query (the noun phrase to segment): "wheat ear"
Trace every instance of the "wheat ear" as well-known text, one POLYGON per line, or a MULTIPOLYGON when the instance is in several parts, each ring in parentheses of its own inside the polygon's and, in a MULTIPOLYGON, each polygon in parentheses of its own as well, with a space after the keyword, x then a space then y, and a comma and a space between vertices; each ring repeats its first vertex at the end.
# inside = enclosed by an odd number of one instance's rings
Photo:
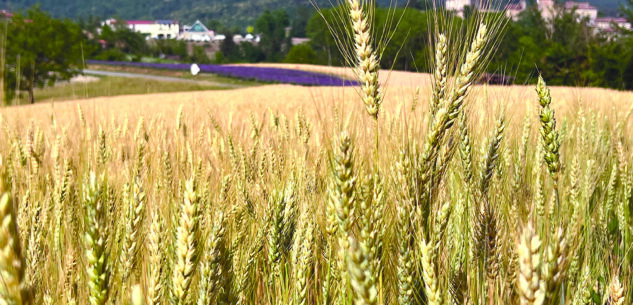
POLYGON ((356 241, 353 237, 349 237, 350 249, 347 260, 348 264, 347 270, 350 276, 350 282, 354 291, 354 303, 357 305, 374 305, 378 304, 378 289, 376 281, 376 277, 372 272, 372 267, 373 263, 370 259, 371 255, 370 251, 364 243, 356 241))
POLYGON ((492 135, 484 155, 485 155, 484 161, 481 167, 480 180, 480 191, 482 195, 487 197, 488 190, 494 169, 496 167, 499 156, 499 152, 501 143, 503 139, 503 135, 505 128, 505 120, 503 115, 501 115, 498 120, 493 135, 492 135))
POLYGON ((129 201, 129 209, 127 217, 126 232, 128 232, 124 236, 122 259, 122 282, 125 283, 129 275, 135 266, 138 249, 141 241, 140 234, 145 207, 146 197, 141 178, 142 177, 136 176, 132 190, 132 195, 129 201))
POLYGON ((1 193, 5 189, 0 189, 0 261, 0 269, 2 281, 0 285, 0 303, 6 302, 6 304, 22 304, 22 298, 21 291, 23 282, 25 265, 20 246, 20 243, 18 235, 17 224, 12 201, 9 193, 1 193))
POLYGON ((427 244, 422 237, 420 244, 420 250, 422 261, 422 269, 423 267, 422 275, 424 282, 424 289, 425 295, 427 299, 428 305, 442 305, 442 295, 436 269, 436 266, 433 257, 434 257, 433 252, 434 252, 432 243, 427 244))
POLYGON ((97 183, 97 179, 95 173, 91 172, 88 182, 84 184, 83 200, 87 209, 87 228, 84 236, 86 265, 86 272, 88 281, 89 295, 89 302, 93 305, 103 305, 106 301, 108 290, 106 256, 106 251, 105 247, 106 243, 105 228, 103 221, 104 212, 101 196, 101 190, 97 183))
POLYGON ((547 261, 544 266, 543 271, 543 279, 546 280, 546 303, 555 302, 555 298, 565 274, 567 266, 567 247, 566 236, 562 228, 558 228, 555 234, 555 239, 551 240, 552 244, 548 247, 547 254, 547 261))
POLYGON ((541 125, 541 136, 543 141, 544 151, 544 158, 548 166, 548 169, 554 181, 554 190, 557 204, 558 202, 558 185, 560 166, 560 153, 559 155, 560 144, 559 133, 556 129, 556 121, 554 117, 554 111, 550 108, 551 102, 551 96, 550 91, 541 75, 539 77, 536 90, 539 98, 539 103, 541 107, 540 117, 541 125))
POLYGON ((448 69, 447 56, 447 37, 443 34, 439 34, 435 48, 435 52, 434 89, 430 105, 430 114, 432 118, 437 111, 445 97, 447 82, 447 73, 448 69))
POLYGON ((523 231, 517 250, 519 258, 519 265, 520 269, 519 278, 517 283, 520 296, 521 305, 540 305, 544 304, 545 292, 540 288, 543 284, 540 277, 541 256, 540 252, 541 242, 539 238, 535 233, 531 222, 523 231))
POLYGON ((218 288, 217 282, 220 276, 221 268, 220 270, 221 250, 225 232, 224 223, 224 214, 220 213, 214 222, 210 231, 200 266, 200 280, 198 284, 198 294, 197 305, 205 305, 211 303, 218 288))
POLYGON ((481 24, 475 38, 467 55, 466 60, 462 65, 453 90, 446 100, 441 102, 441 106, 431 120, 429 131, 427 134, 421 158, 421 175, 420 182, 421 194, 420 198, 425 198, 430 192, 428 185, 433 173, 433 167, 438 155, 440 146, 448 129, 451 128, 455 120, 462 111, 465 98, 475 76, 475 70, 479 64, 482 58, 481 53, 488 39, 487 28, 485 24, 481 24))
POLYGON ((413 279, 414 273, 413 254, 411 250, 411 230, 410 207, 411 203, 406 201, 401 201, 398 207, 398 236, 398 246, 397 277, 398 298, 397 296, 398 305, 409 305, 413 303, 414 289, 414 284, 413 279))
POLYGON ((335 156, 333 179, 334 180, 329 192, 329 199, 330 203, 334 208, 337 217, 341 239, 339 239, 340 243, 343 248, 347 248, 347 235, 351 233, 352 225, 352 220, 356 198, 355 193, 356 179, 354 169, 352 147, 352 142, 347 134, 342 134, 339 141, 338 153, 335 156))
POLYGON ((159 305, 162 290, 161 275, 161 263, 163 258, 161 254, 160 239, 161 227, 158 212, 155 210, 151 218, 151 222, 147 236, 147 248, 148 258, 146 263, 147 267, 145 303, 147 305, 159 305))
POLYGON ((305 305, 309 304, 308 294, 309 288, 308 282, 310 275, 313 246, 314 230, 314 226, 312 222, 308 222, 308 223, 303 236, 303 241, 300 247, 298 260, 296 277, 297 283, 297 300, 296 304, 301 305, 305 305))
POLYGON ((377 55, 373 49, 372 45, 369 20, 365 14, 360 0, 348 0, 350 17, 354 36, 355 52, 357 63, 356 72, 361 83, 361 98, 369 115, 377 119, 383 97, 382 93, 378 80, 379 61, 377 55))
POLYGON ((198 204, 199 200, 196 191, 193 177, 186 182, 185 186, 183 203, 181 207, 179 222, 176 232, 174 265, 173 270, 171 286, 171 295, 170 304, 175 305, 185 304, 187 294, 193 275, 195 268, 195 257, 197 250, 197 236, 196 238, 199 217, 198 212, 198 204))
POLYGON ((623 305, 625 300, 624 289, 619 280, 619 276, 615 276, 611 282, 610 284, 609 291, 609 297, 610 301, 609 304, 614 305, 623 305))

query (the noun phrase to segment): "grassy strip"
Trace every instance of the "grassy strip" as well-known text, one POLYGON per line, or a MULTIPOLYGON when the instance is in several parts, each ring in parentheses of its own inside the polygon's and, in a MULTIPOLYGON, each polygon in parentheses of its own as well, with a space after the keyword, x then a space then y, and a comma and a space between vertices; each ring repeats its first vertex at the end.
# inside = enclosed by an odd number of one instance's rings
MULTIPOLYGON (((62 101, 87 98, 117 96, 123 95, 161 93, 212 90, 222 90, 234 88, 233 84, 221 83, 217 85, 203 82, 198 83, 188 82, 175 82, 136 78, 112 77, 101 77, 96 81, 81 83, 66 83, 51 87, 36 89, 35 92, 36 102, 62 101), (227 84, 227 86, 222 85, 227 84)), ((19 101, 20 105, 28 103, 27 96, 23 95, 19 101)))
POLYGON ((94 70, 120 72, 146 74, 161 76, 176 77, 186 79, 193 79, 203 81, 208 81, 226 84, 235 85, 252 86, 259 85, 262 83, 255 81, 229 77, 206 73, 201 73, 196 76, 191 75, 191 73, 187 71, 180 71, 165 69, 159 69, 145 68, 126 66, 98 65, 90 65, 85 68, 94 70))

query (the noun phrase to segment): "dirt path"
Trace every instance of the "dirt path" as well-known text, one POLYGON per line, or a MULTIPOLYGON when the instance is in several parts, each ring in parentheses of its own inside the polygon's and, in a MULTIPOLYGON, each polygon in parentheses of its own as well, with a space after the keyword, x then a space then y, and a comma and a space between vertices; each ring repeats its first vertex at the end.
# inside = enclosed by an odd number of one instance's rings
POLYGON ((162 76, 158 75, 146 74, 124 72, 108 71, 98 70, 84 69, 83 73, 87 75, 107 76, 114 77, 137 78, 141 78, 154 80, 161 81, 173 82, 194 83, 202 85, 216 86, 220 87, 235 88, 239 88, 246 87, 242 85, 225 83, 208 81, 204 80, 187 79, 176 77, 162 76))

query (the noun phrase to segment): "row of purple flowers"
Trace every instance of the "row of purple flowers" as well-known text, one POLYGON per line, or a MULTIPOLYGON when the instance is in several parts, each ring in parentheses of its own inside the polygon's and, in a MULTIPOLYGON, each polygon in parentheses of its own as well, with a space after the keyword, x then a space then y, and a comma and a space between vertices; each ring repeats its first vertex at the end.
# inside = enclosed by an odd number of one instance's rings
MULTIPOLYGON (((199 64, 200 72, 215 74, 225 76, 264 82, 284 83, 313 86, 355 86, 359 83, 355 81, 348 80, 335 76, 321 73, 289 69, 262 67, 221 65, 199 64)), ((190 64, 176 63, 153 63, 131 62, 87 60, 87 64, 95 64, 119 66, 128 66, 144 68, 175 70, 190 70, 190 64)))

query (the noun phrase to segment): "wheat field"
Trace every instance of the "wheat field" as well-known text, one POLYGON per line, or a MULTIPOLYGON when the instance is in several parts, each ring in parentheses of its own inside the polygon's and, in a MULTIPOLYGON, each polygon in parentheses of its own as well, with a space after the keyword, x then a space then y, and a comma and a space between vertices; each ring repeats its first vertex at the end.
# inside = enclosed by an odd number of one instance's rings
POLYGON ((391 79, 378 66, 360 1, 348 1, 356 58, 352 74, 362 81, 360 88, 308 88, 284 84, 224 91, 123 96, 0 109, 0 187, 0 304, 271 304, 419 304, 624 305, 633 302, 633 162, 633 93, 589 88, 548 88, 542 78, 537 86, 473 86, 487 40, 485 23, 476 23, 457 69, 448 69, 446 39, 438 35, 433 75, 398 73, 391 79))

